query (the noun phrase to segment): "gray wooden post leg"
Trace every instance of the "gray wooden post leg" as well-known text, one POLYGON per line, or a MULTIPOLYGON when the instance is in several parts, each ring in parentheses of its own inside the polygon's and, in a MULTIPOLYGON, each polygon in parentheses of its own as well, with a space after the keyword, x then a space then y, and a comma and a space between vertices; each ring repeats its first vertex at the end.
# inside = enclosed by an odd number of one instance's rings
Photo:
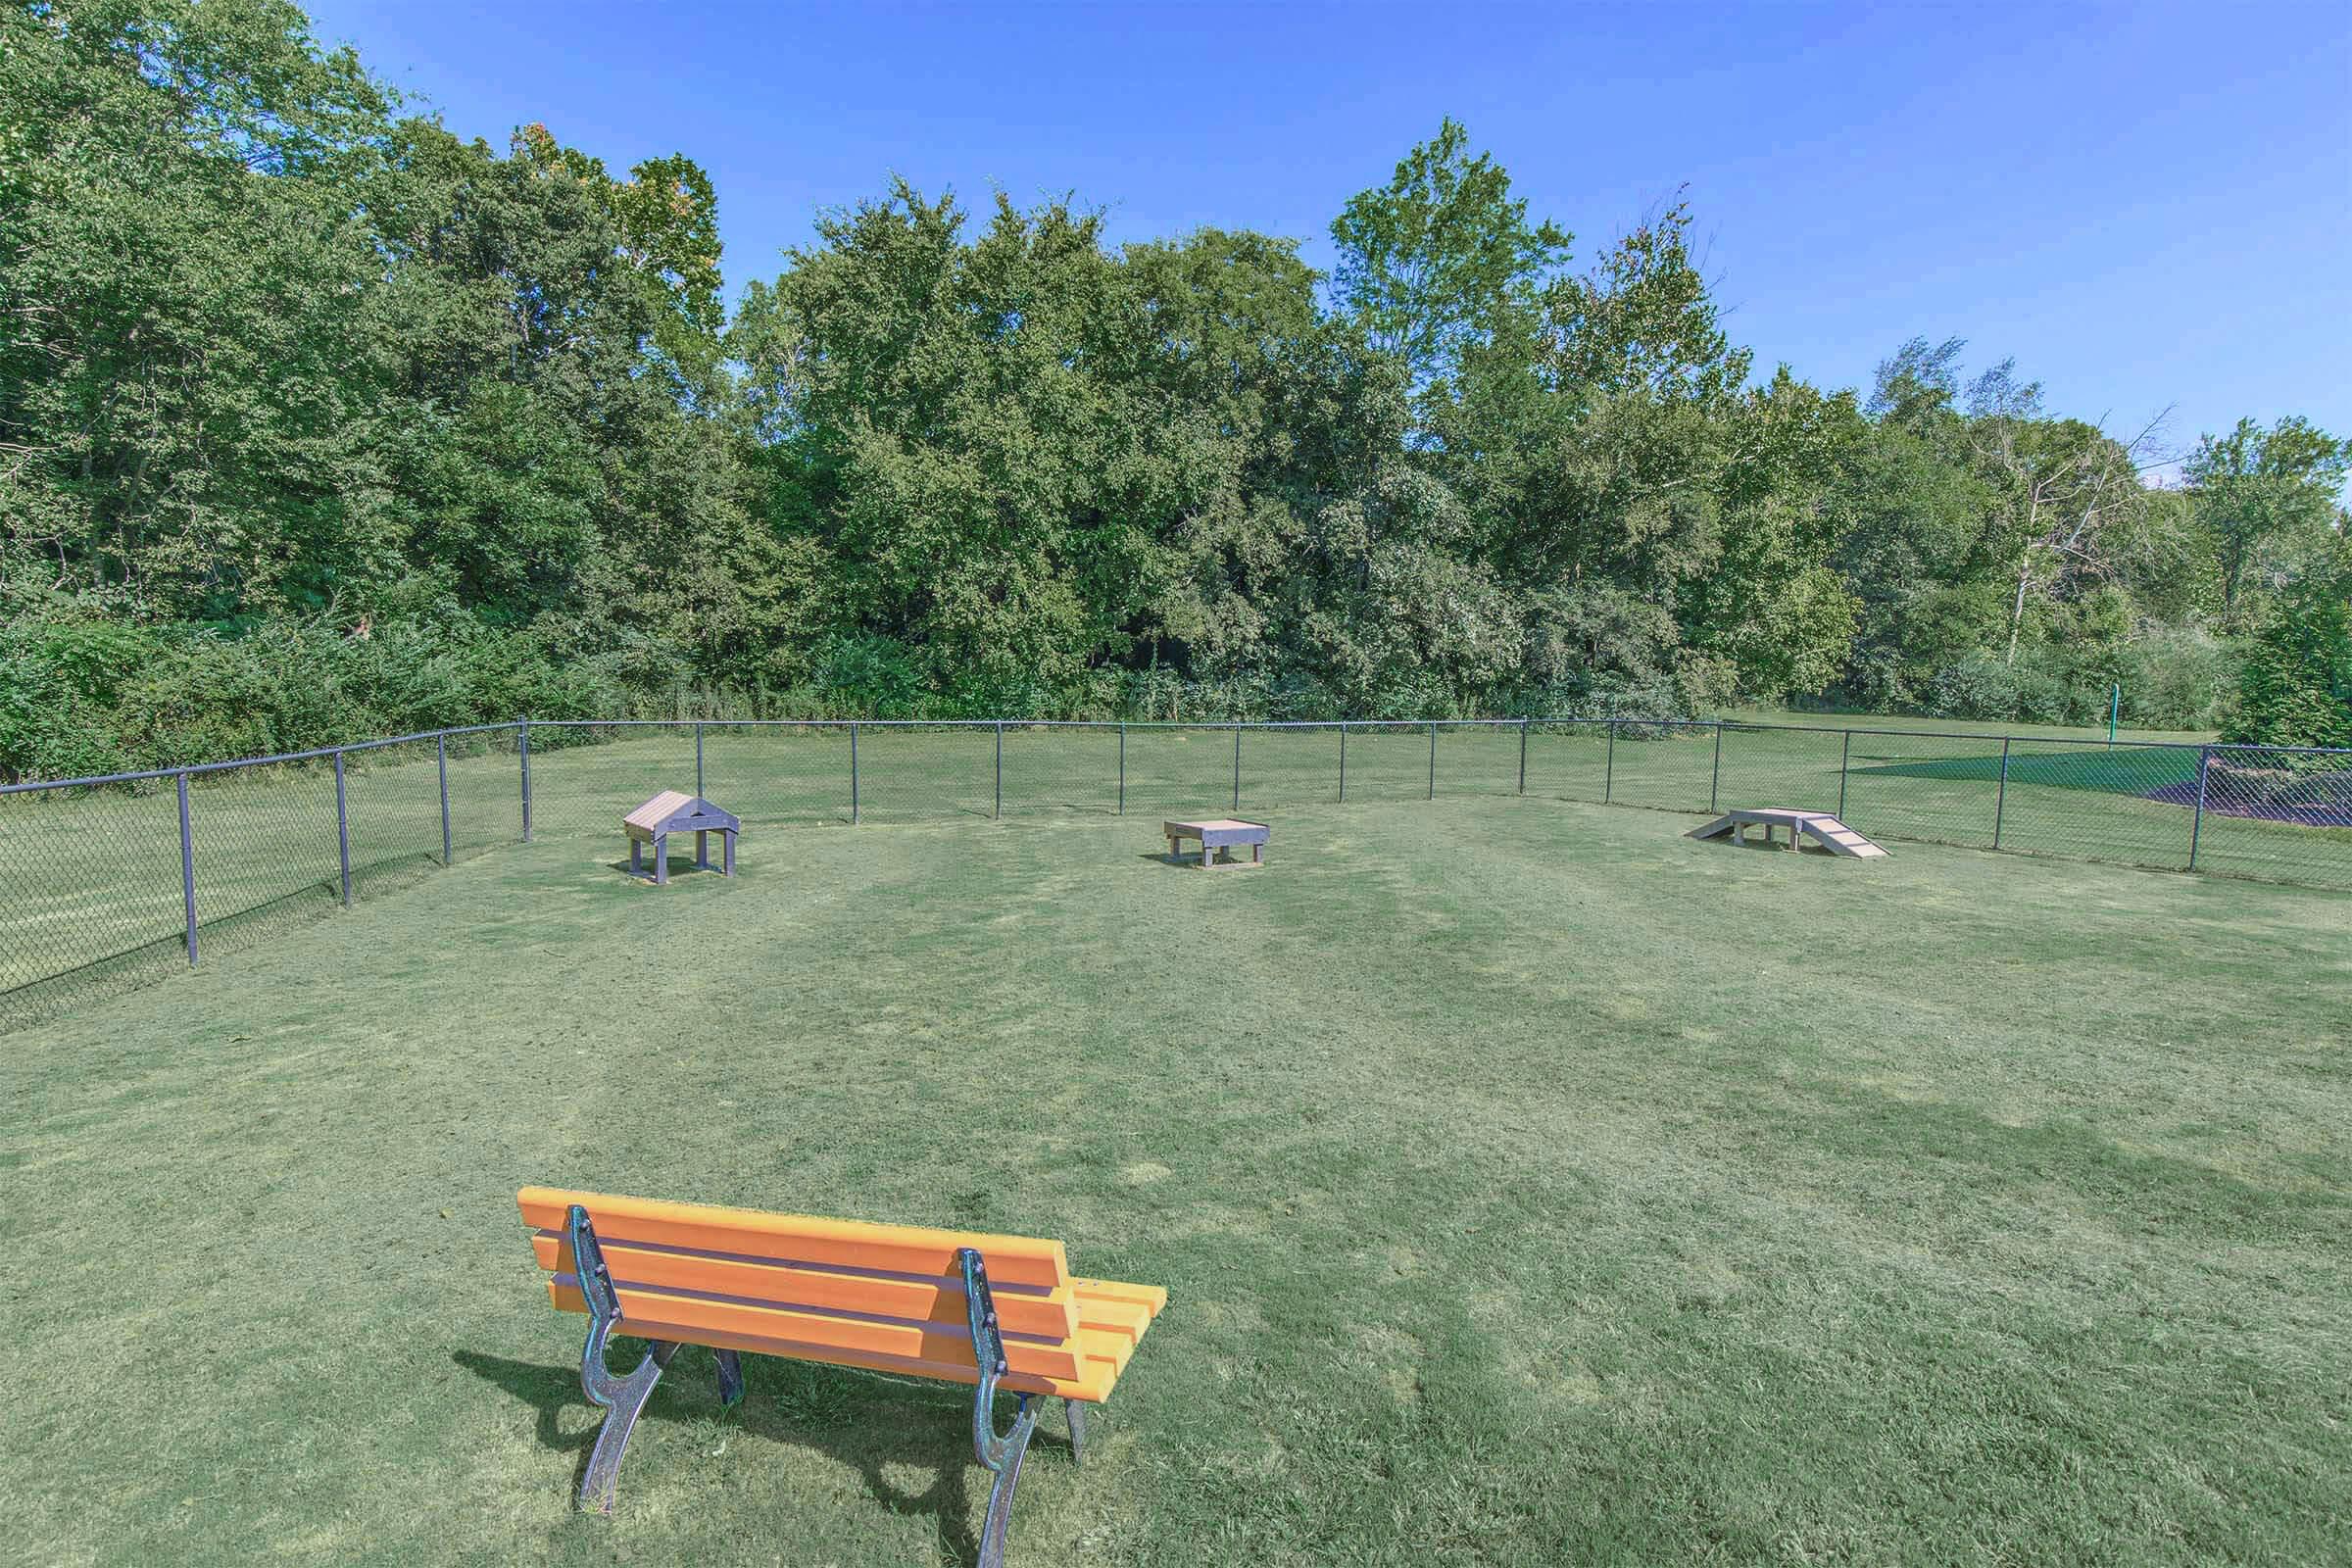
POLYGON ((1086 1417, 1083 1402, 1065 1399, 1064 1404, 1069 1426, 1073 1464, 1083 1464, 1086 1436, 1086 1417))
POLYGON ((735 872, 735 857, 736 835, 731 832, 724 832, 722 836, 722 852, 723 875, 731 878, 735 872))
POLYGON ((632 876, 641 875, 640 842, 632 836, 629 840, 629 871, 632 876))
POLYGON ((697 830, 695 837, 698 869, 708 870, 710 866, 707 830, 697 830))
POLYGON ((665 886, 668 880, 666 869, 667 851, 666 846, 666 834, 656 835, 653 845, 653 855, 655 866, 655 880, 658 885, 665 886))

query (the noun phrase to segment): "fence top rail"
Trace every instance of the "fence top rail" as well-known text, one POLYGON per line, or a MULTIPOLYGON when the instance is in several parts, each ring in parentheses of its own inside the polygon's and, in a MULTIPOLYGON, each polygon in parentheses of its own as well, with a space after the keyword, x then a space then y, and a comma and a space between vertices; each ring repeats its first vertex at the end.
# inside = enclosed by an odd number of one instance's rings
MULTIPOLYGON (((2143 740, 2093 734, 2078 736, 2030 735, 2007 732, 1932 731, 1857 725, 1839 726, 1790 724, 1731 718, 1712 720, 1673 720, 1622 717, 1607 722, 1653 725, 1679 723, 1750 730, 1931 739, 1944 741, 1976 741, 2034 746, 2088 746, 2224 753, 2246 752, 2303 757, 2352 756, 2352 748, 2296 747, 2252 743, 2143 740)), ((1602 722, 1595 719, 1538 719, 1533 722, 1602 722)))
POLYGON ((1414 729, 1553 725, 1594 725, 1786 732, 2050 746, 2119 746, 2138 749, 2352 760, 2352 748, 2288 747, 2244 743, 2140 740, 1920 730, 1870 726, 1802 725, 1728 718, 1701 719, 1611 714, 1485 718, 1294 720, 1282 721, 1211 720, 1185 721, 998 719, 521 719, 426 731, 281 754, 108 774, 0 784, 0 797, 125 784, 309 760, 416 743, 527 727, 603 729, 640 727, 966 729, 981 731, 1004 728, 1254 730, 1414 729))
MULTIPOLYGON (((1434 718, 1294 720, 1054 720, 1034 718, 837 719, 833 718, 752 719, 715 717, 664 719, 531 719, 533 729, 656 727, 664 728, 816 728, 1015 729, 1178 729, 1236 730, 1404 728, 1515 727, 1524 724, 1569 721, 1538 718, 1434 718)), ((1638 720, 1627 717, 1623 722, 1712 724, 1712 720, 1638 720)))
POLYGON ((401 745, 515 728, 515 721, 434 730, 302 751, 170 767, 69 778, 0 784, 0 796, 121 784, 216 773, 237 769, 309 760, 401 745))
MULTIPOLYGON (((2177 749, 2181 750, 2222 749, 2219 743, 2131 740, 2120 737, 2111 743, 2103 736, 2073 737, 2022 735, 2006 732, 1936 731, 1878 726, 1787 724, 1769 721, 1726 718, 1692 721, 1707 727, 1719 726, 1729 730, 1926 739, 1950 742, 1963 741, 2076 746, 2127 746, 2147 749, 2177 749)), ((1616 722, 1653 724, 1667 721, 1626 718, 1616 722)))

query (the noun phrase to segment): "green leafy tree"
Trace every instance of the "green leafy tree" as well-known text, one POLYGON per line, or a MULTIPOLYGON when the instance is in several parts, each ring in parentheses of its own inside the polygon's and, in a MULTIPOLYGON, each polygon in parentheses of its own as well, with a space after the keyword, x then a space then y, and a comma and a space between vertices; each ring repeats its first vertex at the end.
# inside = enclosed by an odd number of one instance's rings
POLYGON ((2276 596, 2270 616, 2250 639, 2244 654, 2234 707, 2223 733, 2229 741, 2278 746, 2352 747, 2352 544, 2339 526, 2317 555, 2312 570, 2276 596))
POLYGON ((2328 549, 2339 495, 2352 462, 2352 442, 2338 441, 2303 418, 2287 417, 2266 430, 2251 419, 2242 419, 2224 437, 2204 436, 2182 467, 2220 590, 2219 617, 2226 627, 2264 612, 2264 597, 2280 590, 2306 558, 2328 549))
POLYGON ((1341 257, 1335 290, 1341 309, 1360 323, 1372 348, 1402 360, 1416 388, 1453 378, 1463 354, 1534 313, 1540 293, 1566 263, 1571 236, 1550 221, 1529 222, 1526 200, 1513 196, 1508 172, 1487 153, 1471 154, 1465 126, 1446 117, 1435 138, 1417 146, 1397 164, 1389 185, 1352 196, 1331 229, 1341 257))

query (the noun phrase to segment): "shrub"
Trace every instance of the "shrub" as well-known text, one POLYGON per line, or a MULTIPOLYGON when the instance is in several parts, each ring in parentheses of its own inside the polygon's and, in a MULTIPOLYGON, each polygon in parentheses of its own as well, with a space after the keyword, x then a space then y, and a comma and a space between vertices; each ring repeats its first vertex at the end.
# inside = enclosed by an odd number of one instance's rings
POLYGON ((2124 715, 2133 726, 2157 729, 2203 729, 2216 726, 2221 707, 2236 678, 2236 658, 2230 649, 2198 631, 2158 629, 2133 642, 2124 677, 2124 715))

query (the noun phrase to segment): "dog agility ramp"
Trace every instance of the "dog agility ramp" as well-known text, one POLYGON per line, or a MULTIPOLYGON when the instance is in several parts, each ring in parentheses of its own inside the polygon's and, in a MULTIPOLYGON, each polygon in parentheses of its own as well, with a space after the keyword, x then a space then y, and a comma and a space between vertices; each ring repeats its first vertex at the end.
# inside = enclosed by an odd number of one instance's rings
POLYGON ((1771 845, 1775 828, 1787 831, 1789 851, 1798 849, 1800 835, 1810 838, 1835 855, 1852 858, 1887 858, 1888 851, 1851 829, 1835 816, 1824 812, 1778 808, 1750 808, 1731 811, 1712 822, 1690 832, 1689 837, 1703 840, 1725 837, 1745 844, 1750 827, 1762 827, 1766 845, 1771 845))

